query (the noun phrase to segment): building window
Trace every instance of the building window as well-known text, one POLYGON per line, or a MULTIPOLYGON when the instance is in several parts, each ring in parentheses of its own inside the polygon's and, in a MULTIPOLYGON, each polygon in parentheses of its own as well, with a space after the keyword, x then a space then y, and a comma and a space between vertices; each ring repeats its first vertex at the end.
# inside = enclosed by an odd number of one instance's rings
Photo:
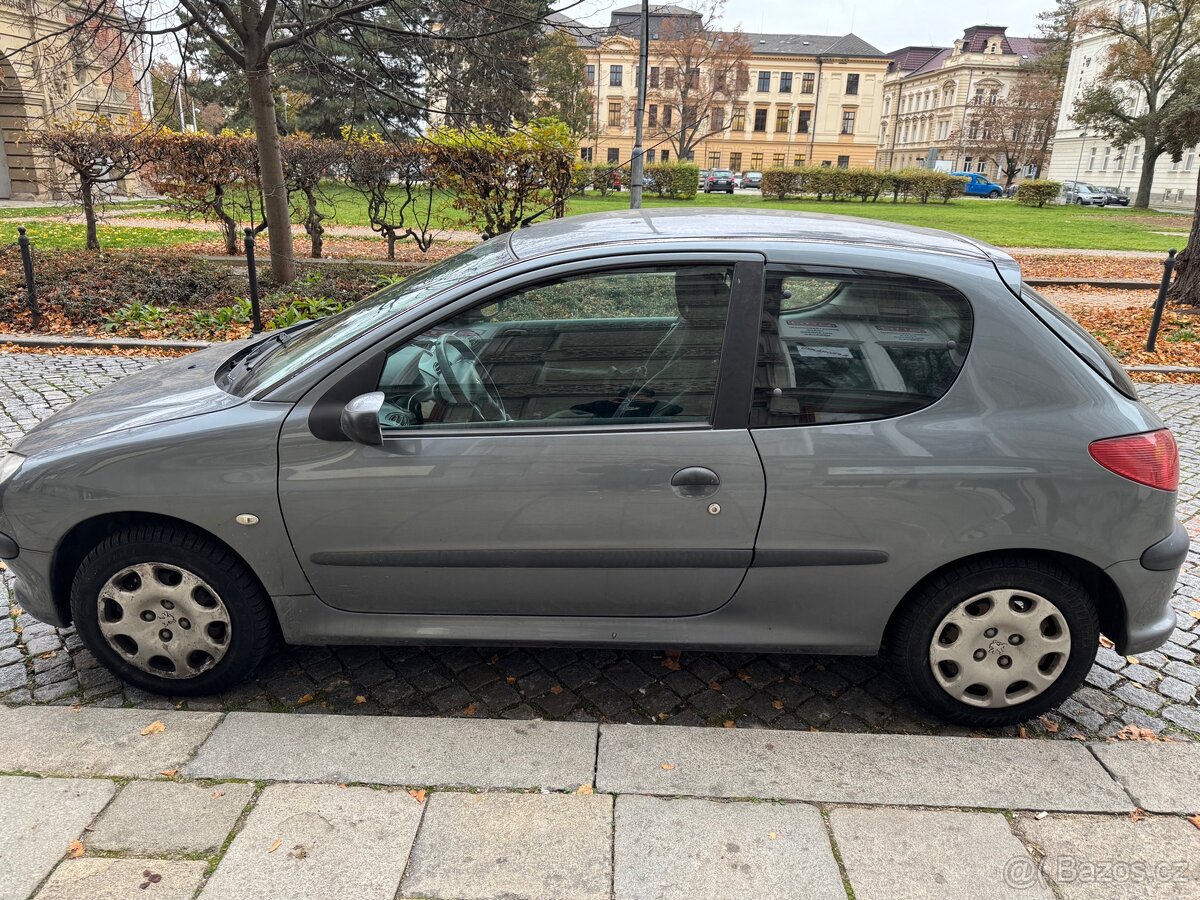
POLYGON ((673 123, 673 107, 669 106, 663 106, 663 124, 667 127, 671 127, 673 123))
POLYGON ((580 153, 580 157, 583 162, 591 163, 593 159, 593 147, 582 147, 580 153))
POLYGON ((621 128, 621 116, 622 106, 621 102, 617 101, 609 103, 608 112, 608 126, 611 128, 621 128))
POLYGON ((735 79, 736 93, 743 93, 748 90, 749 82, 749 73, 747 68, 743 65, 739 64, 736 69, 735 79))
POLYGON ((690 150, 687 154, 687 160, 690 162, 694 162, 695 158, 695 150, 690 150))
POLYGON ((992 89, 989 94, 989 105, 995 105, 998 101, 998 96, 999 92, 998 89, 992 89))
POLYGON ((773 156, 773 166, 776 168, 783 168, 786 164, 786 157, 785 153, 775 153, 773 156))
POLYGON ((1088 172, 1094 171, 1097 153, 1097 148, 1091 147, 1087 167, 1088 172))
POLYGON ((794 158, 794 166, 799 167, 803 166, 806 161, 806 154, 797 154, 794 158))
POLYGON ((850 160, 849 155, 839 155, 837 159, 837 168, 849 168, 850 160))
POLYGON ((760 92, 766 92, 770 91, 771 83, 771 71, 760 71, 758 74, 758 79, 757 90, 760 92))
POLYGON ((1101 171, 1107 172, 1109 167, 1111 148, 1110 146, 1105 146, 1101 167, 1101 171))
POLYGON ((859 87, 860 75, 856 73, 851 73, 847 75, 845 93, 848 95, 857 95, 859 92, 859 87))
POLYGON ((652 164, 655 162, 656 152, 655 148, 650 148, 644 152, 645 162, 648 164, 652 164))
POLYGON ((730 156, 730 169, 736 172, 741 171, 742 159, 742 152, 733 152, 730 156))
POLYGON ((969 139, 977 139, 979 134, 979 124, 977 120, 972 120, 969 125, 968 134, 969 139))
POLYGON ((595 86, 596 68, 594 64, 588 64, 586 67, 586 82, 588 86, 595 86))
POLYGON ((765 132, 767 127, 767 120, 768 110, 765 108, 759 108, 754 111, 753 131, 758 132, 765 132))
POLYGON ((609 70, 609 85, 615 87, 620 87, 623 83, 623 65, 610 65, 609 70))
POLYGON ((983 88, 977 88, 975 94, 973 102, 974 102, 974 105, 982 105, 984 92, 983 88))
POLYGON ((661 161, 666 164, 670 159, 670 151, 667 149, 663 149, 661 153, 661 161))
POLYGON ((1184 170, 1188 172, 1192 171, 1195 160, 1196 152, 1194 148, 1188 152, 1185 161, 1184 170))
POLYGON ((710 110, 710 126, 712 131, 721 131, 725 128, 724 108, 720 107, 715 107, 710 110))
POLYGON ((675 76, 675 71, 674 67, 666 67, 664 73, 664 85, 666 89, 670 90, 674 88, 675 76))
POLYGON ((717 169, 721 168, 721 152, 709 152, 708 165, 710 169, 717 169))
POLYGON ((763 164, 763 153, 753 153, 751 156, 751 171, 761 171, 763 164))
POLYGON ((650 104, 648 108, 648 125, 652 128, 657 127, 658 123, 658 104, 650 104))
POLYGON ((746 111, 745 107, 734 107, 730 127, 733 132, 745 132, 746 111))
POLYGON ((1140 146, 1135 146, 1131 154, 1130 170, 1135 172, 1138 168, 1140 163, 1141 150, 1140 146))
POLYGON ((793 72, 781 72, 779 78, 779 91, 785 93, 790 93, 792 90, 792 86, 793 72))
POLYGON ((611 147, 607 149, 607 162, 610 164, 614 164, 619 162, 619 148, 615 147, 611 147))
POLYGON ((649 87, 656 89, 660 86, 660 66, 651 66, 649 70, 649 87))
POLYGON ((811 110, 800 110, 798 112, 797 133, 808 133, 810 129, 811 115, 811 110))
POLYGON ((688 76, 687 83, 688 87, 695 89, 700 87, 701 72, 700 68, 693 68, 688 71, 688 76))
POLYGON ((801 94, 814 94, 815 78, 815 73, 802 73, 801 94))
POLYGON ((985 170, 986 160, 980 159, 977 164, 976 171, 979 173, 983 173, 985 170))
POLYGON ((850 135, 854 133, 855 120, 856 114, 854 110, 843 110, 841 133, 846 135, 850 135))
POLYGON ((786 133, 789 129, 790 109, 786 108, 776 110, 776 122, 775 131, 778 133, 786 133))

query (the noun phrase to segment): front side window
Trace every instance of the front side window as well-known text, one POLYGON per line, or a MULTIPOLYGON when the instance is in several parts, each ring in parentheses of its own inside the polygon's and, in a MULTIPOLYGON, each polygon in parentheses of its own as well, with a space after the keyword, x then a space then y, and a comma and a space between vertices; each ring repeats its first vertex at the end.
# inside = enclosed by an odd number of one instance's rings
POLYGON ((962 366, 971 341, 973 319, 968 301, 957 291, 931 281, 899 275, 875 276, 826 275, 777 269, 768 272, 751 419, 751 427, 778 427, 865 421, 907 414, 934 403, 950 388, 962 366))
POLYGON ((591 273, 548 282, 488 301, 439 324, 389 353, 378 388, 386 397, 379 418, 385 433, 416 430, 700 424, 710 422, 732 282, 731 265, 667 265, 591 273))

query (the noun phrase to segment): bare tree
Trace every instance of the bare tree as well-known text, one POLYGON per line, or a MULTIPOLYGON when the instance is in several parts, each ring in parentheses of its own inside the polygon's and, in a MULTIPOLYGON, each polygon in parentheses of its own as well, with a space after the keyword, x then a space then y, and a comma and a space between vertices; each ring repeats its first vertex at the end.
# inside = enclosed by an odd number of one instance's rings
POLYGON ((1060 86, 1045 72, 1034 70, 1022 74, 1006 95, 992 103, 985 102, 969 107, 965 129, 960 125, 950 136, 950 143, 961 151, 967 151, 977 158, 990 160, 999 166, 1007 187, 1012 184, 1024 167, 1031 166, 1042 169, 1048 161, 1060 103, 1060 86))
POLYGON ((1114 39, 1106 51, 1097 77, 1077 98, 1073 112, 1074 121, 1092 126, 1118 146, 1143 141, 1142 169, 1135 206, 1148 208, 1156 163, 1167 149, 1162 126, 1189 87, 1181 74, 1188 59, 1200 50, 1200 0, 1137 0, 1116 7, 1105 5, 1084 11, 1079 18, 1079 33, 1098 33, 1114 39))
POLYGON ((659 40, 650 47, 651 59, 659 64, 658 90, 651 90, 652 99, 660 105, 658 124, 651 128, 669 139, 677 159, 687 160, 698 144, 711 135, 723 131, 731 120, 726 105, 744 93, 751 50, 748 40, 739 30, 729 32, 717 30, 722 5, 718 0, 714 1, 695 17, 673 17, 663 20, 659 40))
POLYGON ((345 149, 342 142, 303 134, 294 134, 282 138, 283 164, 290 195, 310 240, 311 258, 321 258, 323 250, 324 220, 330 216, 322 210, 321 184, 344 158, 345 149))

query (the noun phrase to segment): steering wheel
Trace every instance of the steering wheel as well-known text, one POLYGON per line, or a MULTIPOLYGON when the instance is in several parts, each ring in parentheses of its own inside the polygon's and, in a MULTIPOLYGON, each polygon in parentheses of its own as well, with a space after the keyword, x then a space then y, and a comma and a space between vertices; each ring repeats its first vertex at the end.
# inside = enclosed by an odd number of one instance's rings
POLYGON ((509 417, 496 387, 476 353, 467 342, 452 334, 445 334, 435 340, 432 347, 440 381, 452 403, 469 405, 484 421, 508 421, 509 417))

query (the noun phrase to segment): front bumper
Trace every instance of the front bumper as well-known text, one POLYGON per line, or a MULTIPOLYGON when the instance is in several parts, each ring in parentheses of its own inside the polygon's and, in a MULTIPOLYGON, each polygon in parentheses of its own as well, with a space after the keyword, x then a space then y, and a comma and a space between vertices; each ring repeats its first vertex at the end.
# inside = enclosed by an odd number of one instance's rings
POLYGON ((7 562, 9 569, 15 577, 15 601, 25 611, 42 621, 57 627, 63 627, 67 624, 54 603, 50 582, 51 553, 21 548, 20 556, 7 562))
POLYGON ((1171 535, 1147 549, 1139 560, 1130 560, 1115 564, 1105 570, 1118 589, 1124 601, 1125 625, 1122 635, 1114 636, 1120 654, 1131 655, 1157 648, 1168 639, 1177 626, 1176 613, 1171 602, 1179 571, 1186 557, 1190 544, 1186 529, 1178 522, 1171 535))

